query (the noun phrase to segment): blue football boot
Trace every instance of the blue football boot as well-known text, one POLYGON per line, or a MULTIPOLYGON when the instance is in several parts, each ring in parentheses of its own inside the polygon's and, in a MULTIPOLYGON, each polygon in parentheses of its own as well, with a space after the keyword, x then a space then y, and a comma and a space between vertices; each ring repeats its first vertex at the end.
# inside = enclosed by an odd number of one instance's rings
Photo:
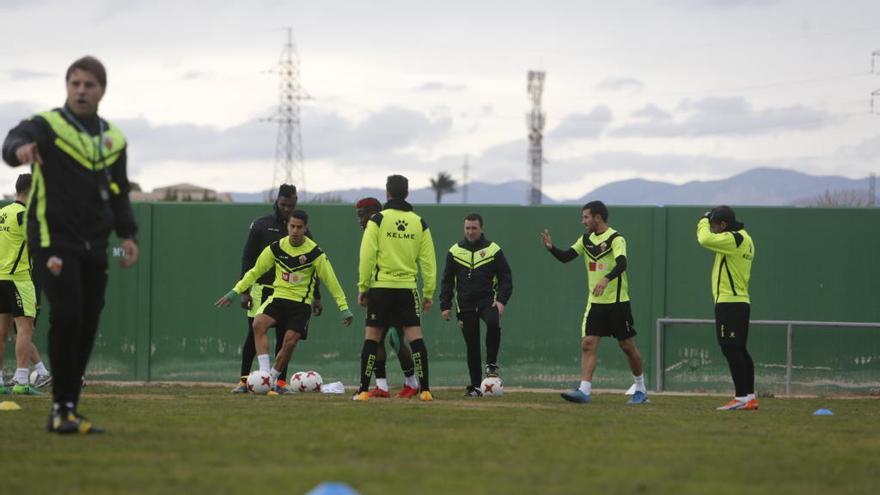
POLYGON ((587 394, 583 393, 580 389, 576 389, 561 393, 561 397, 567 401, 577 403, 587 403, 591 402, 591 394, 587 394))
POLYGON ((631 405, 644 404, 649 403, 648 395, 646 391, 640 391, 636 390, 630 400, 626 403, 631 405))

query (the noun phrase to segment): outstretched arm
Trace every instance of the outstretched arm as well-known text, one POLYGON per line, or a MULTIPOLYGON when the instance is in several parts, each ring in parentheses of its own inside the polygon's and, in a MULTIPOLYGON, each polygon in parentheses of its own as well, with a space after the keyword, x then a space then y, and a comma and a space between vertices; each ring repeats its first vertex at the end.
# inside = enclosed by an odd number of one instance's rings
POLYGON ((578 254, 575 250, 571 248, 566 251, 561 250, 553 245, 551 236, 548 229, 545 229, 541 234, 541 239, 544 246, 555 258, 561 262, 566 263, 578 257, 578 254))

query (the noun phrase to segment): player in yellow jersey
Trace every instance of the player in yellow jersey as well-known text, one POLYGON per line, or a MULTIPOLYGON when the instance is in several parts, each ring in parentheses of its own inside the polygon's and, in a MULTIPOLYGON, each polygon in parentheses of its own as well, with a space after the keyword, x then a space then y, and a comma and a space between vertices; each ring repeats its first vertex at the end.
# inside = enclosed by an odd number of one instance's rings
POLYGON ((387 201, 382 211, 371 216, 363 234, 360 250, 358 287, 358 303, 367 309, 364 343, 361 356, 360 387, 353 400, 364 401, 369 399, 368 388, 375 364, 378 346, 384 332, 393 324, 401 324, 412 352, 415 371, 421 390, 418 398, 423 401, 434 400, 429 388, 428 356, 421 329, 421 313, 430 310, 436 282, 436 259, 431 233, 426 222, 414 212, 411 204, 406 201, 408 194, 408 179, 400 174, 387 177, 386 187, 387 201), (422 279, 423 297, 419 297, 417 284, 419 273, 422 279))
MULTIPOLYGON (((369 391, 369 396, 379 398, 390 398, 388 385, 386 364, 387 358, 384 341, 386 336, 389 336, 390 345, 396 352, 404 377, 405 384, 396 397, 403 398, 410 398, 418 395, 419 384, 416 378, 411 350, 404 340, 403 327, 400 323, 391 322, 389 327, 383 334, 378 344, 374 372, 377 386, 369 391)), ((359 225, 364 231, 371 217, 382 210, 382 204, 377 198, 367 197, 358 201, 355 205, 359 225)))
POLYGON ((606 205, 600 201, 591 201, 582 207, 582 222, 588 231, 577 239, 570 249, 563 251, 554 246, 549 232, 545 229, 541 236, 544 246, 561 262, 568 262, 580 255, 584 255, 588 278, 589 292, 582 327, 582 342, 581 383, 576 389, 561 394, 566 401, 588 404, 591 400, 591 390, 593 375, 597 365, 597 349, 601 337, 614 336, 626 357, 634 378, 635 392, 628 404, 643 404, 649 402, 643 374, 643 364, 635 341, 636 331, 634 327, 628 290, 626 243, 625 238, 607 224, 609 214, 606 205))
MULTIPOLYGON (((39 353, 33 343, 34 324, 37 308, 37 294, 31 277, 30 258, 26 244, 25 227, 26 202, 31 188, 32 174, 21 174, 16 181, 16 197, 14 202, 0 209, 0 370, 5 352, 8 332, 14 320, 17 334, 15 342, 16 366, 11 389, 12 394, 41 395, 36 389, 51 383, 51 376, 40 358, 39 353), (35 364, 37 378, 34 384, 29 384, 29 370, 28 365, 32 360, 35 364)), ((0 372, 0 394, 9 393, 0 372)))
MULTIPOLYGON (((287 365, 298 342, 307 339, 309 320, 311 316, 315 285, 318 279, 328 288, 342 315, 342 323, 345 327, 351 324, 353 317, 329 259, 317 244, 305 235, 308 225, 308 216, 305 211, 295 210, 290 215, 287 226, 289 235, 271 244, 262 251, 253 268, 246 273, 233 289, 218 300, 215 306, 222 307, 228 306, 255 283, 260 276, 274 269, 273 294, 260 305, 253 324, 254 339, 260 370, 270 374, 274 383, 287 365), (270 370, 268 331, 272 327, 284 332, 283 345, 276 355, 275 364, 270 370)), ((276 386, 274 392, 286 394, 287 388, 276 386)))
POLYGON ((727 206, 719 206, 707 213, 698 221, 696 233, 698 244, 715 253, 711 279, 711 284, 715 306, 716 336, 722 351, 728 362, 735 389, 735 398, 717 410, 758 410, 758 403, 754 390, 754 363, 746 347, 750 320, 750 298, 748 290, 752 264, 755 254, 754 243, 741 222, 737 221, 734 210, 727 206))

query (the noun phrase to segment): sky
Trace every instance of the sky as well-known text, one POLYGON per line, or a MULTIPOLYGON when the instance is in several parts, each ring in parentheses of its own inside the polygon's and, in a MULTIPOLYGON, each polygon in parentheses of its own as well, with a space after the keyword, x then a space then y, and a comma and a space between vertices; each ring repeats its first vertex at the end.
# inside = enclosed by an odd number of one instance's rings
MULTIPOLYGON (((300 67, 303 170, 298 186, 312 192, 362 187, 382 188, 387 174, 408 175, 412 189, 427 186, 431 177, 445 171, 461 183, 466 159, 469 180, 496 183, 529 179, 526 115, 531 105, 526 91, 528 70, 546 71, 542 108, 545 113, 543 191, 557 200, 576 198, 611 181, 640 178, 677 183, 725 178, 755 167, 778 167, 814 174, 861 178, 880 170, 880 95, 871 97, 880 87, 880 2, 807 0, 528 1, 508 0, 422 2, 416 1, 218 1, 0 0, 0 127, 4 132, 32 114, 63 104, 65 68, 83 54, 97 55, 108 68, 108 86, 99 113, 122 129, 129 141, 129 176, 146 190, 184 181, 222 191, 253 192, 268 189, 273 181, 278 125, 264 120, 274 114, 279 102, 279 75, 273 72, 291 27, 300 67)), ((0 189, 11 192, 19 169, 1 167, 0 189)))

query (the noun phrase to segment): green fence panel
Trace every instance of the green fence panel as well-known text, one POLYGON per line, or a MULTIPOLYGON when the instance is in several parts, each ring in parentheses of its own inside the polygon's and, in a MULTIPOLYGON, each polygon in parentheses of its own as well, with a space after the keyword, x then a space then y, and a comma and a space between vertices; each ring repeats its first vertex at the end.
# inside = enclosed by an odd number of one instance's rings
MULTIPOLYGON (((134 269, 120 270, 112 247, 107 301, 88 375, 103 379, 232 381, 237 377, 246 326, 245 311, 237 307, 217 310, 213 305, 239 278, 241 252, 251 220, 272 211, 270 206, 199 203, 135 204, 142 259, 134 269)), ((556 246, 567 248, 583 233, 580 206, 544 206, 416 205, 432 230, 438 262, 438 288, 448 248, 463 237, 463 217, 472 210, 484 215, 486 236, 501 245, 513 269, 514 293, 503 318, 500 363, 507 384, 549 387, 570 386, 579 379, 581 325, 586 299, 586 274, 582 258, 560 265, 540 244, 539 232, 549 228, 556 246)), ((879 209, 736 208, 757 244, 751 285, 752 318, 880 322, 880 294, 874 282, 880 278, 876 254, 880 250, 879 209)), ((627 237, 631 297, 640 348, 649 380, 653 383, 654 325, 658 317, 712 318, 713 310, 709 279, 713 255, 696 244, 695 224, 705 207, 611 207, 609 224, 627 237)), ((357 262, 361 234, 352 205, 300 205, 310 213, 310 230, 333 264, 356 318, 351 328, 342 327, 334 300, 323 289, 325 313, 311 321, 309 339, 297 347, 289 370, 315 369, 327 380, 353 384, 357 379, 365 313, 356 303, 357 262)), ((880 389, 880 331, 869 329, 795 328, 793 392, 870 391, 880 389)), ((712 325, 694 326, 668 326, 664 352, 666 388, 673 390, 728 391, 731 387, 726 362, 718 349, 712 325)), ((464 345, 457 323, 442 321, 436 296, 434 309, 422 319, 429 352, 432 384, 462 386, 467 382, 464 345)), ((756 361, 758 390, 777 393, 783 391, 785 375, 785 327, 753 326, 749 348, 756 361)), ((626 360, 613 339, 603 339, 594 381, 599 388, 624 388, 632 381, 626 360)), ((44 350, 48 319, 45 306, 38 323, 37 344, 44 350)), ((402 377, 393 354, 387 364, 390 382, 400 385, 402 377)), ((4 368, 9 372, 15 361, 8 346, 4 368)))

